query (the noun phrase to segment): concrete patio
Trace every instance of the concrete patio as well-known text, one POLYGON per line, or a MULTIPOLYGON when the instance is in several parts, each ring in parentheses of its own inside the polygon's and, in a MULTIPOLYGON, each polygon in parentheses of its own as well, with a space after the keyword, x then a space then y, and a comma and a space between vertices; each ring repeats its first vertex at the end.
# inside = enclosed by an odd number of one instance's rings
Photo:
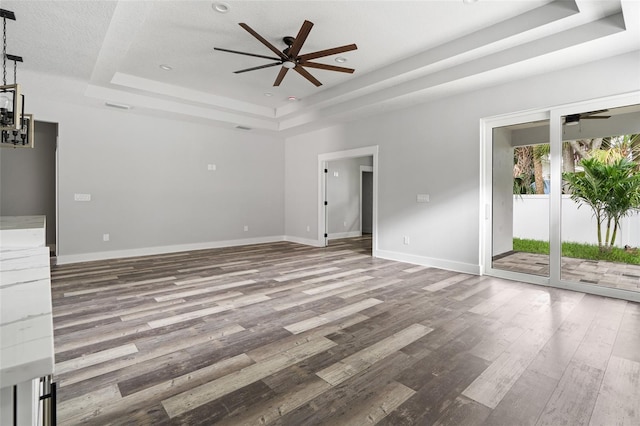
MULTIPOLYGON (((563 257, 561 277, 563 280, 593 284, 606 287, 635 291, 640 291, 640 265, 637 265, 563 257)), ((508 252, 493 258, 493 267, 497 269, 525 273, 542 276, 549 276, 549 255, 520 252, 508 252)))

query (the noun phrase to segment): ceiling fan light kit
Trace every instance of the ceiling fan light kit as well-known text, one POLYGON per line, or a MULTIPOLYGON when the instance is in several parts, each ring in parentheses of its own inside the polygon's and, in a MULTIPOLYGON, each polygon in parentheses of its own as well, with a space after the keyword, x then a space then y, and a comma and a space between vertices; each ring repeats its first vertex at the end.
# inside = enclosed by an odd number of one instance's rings
POLYGON ((317 87, 323 85, 305 68, 312 68, 347 73, 353 73, 355 69, 314 62, 312 60, 351 51, 357 49, 356 44, 352 44, 309 53, 301 55, 299 54, 314 24, 306 19, 300 29, 296 37, 286 36, 282 41, 288 46, 281 51, 245 23, 238 24, 278 57, 268 56, 214 47, 214 50, 230 53, 238 54, 272 60, 276 62, 240 70, 233 72, 237 74, 271 67, 282 66, 274 82, 273 86, 279 86, 289 70, 292 69, 317 87))

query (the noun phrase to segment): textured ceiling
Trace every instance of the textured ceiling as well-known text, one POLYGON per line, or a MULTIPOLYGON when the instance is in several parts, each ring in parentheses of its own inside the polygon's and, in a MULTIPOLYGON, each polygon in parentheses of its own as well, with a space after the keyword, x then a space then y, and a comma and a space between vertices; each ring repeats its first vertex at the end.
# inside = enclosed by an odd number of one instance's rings
MULTIPOLYGON (((245 125, 262 131, 301 130, 315 123, 324 123, 402 106, 447 93, 474 88, 640 49, 640 3, 634 0, 576 1, 525 0, 495 1, 482 0, 468 5, 461 0, 421 1, 227 1, 231 10, 224 15, 213 10, 214 1, 2 1, 2 8, 16 12, 17 21, 8 23, 8 53, 22 55, 26 61, 20 66, 30 72, 58 75, 82 81, 86 85, 84 96, 98 104, 106 100, 132 105, 133 113, 178 114, 226 126, 245 125), (244 21, 273 44, 283 49, 282 36, 295 36, 305 18, 315 24, 301 53, 356 43, 359 49, 341 55, 349 60, 343 65, 357 69, 353 75, 314 69, 309 71, 324 84, 318 89, 295 72, 288 73, 280 87, 272 87, 279 66, 236 75, 232 71, 264 64, 269 60, 214 51, 218 47, 271 56, 271 52, 237 24, 244 21), (161 70, 160 64, 171 65, 172 71, 161 70), (287 101, 288 96, 297 96, 298 102, 287 101)), ((334 56, 317 61, 335 65, 334 56)))

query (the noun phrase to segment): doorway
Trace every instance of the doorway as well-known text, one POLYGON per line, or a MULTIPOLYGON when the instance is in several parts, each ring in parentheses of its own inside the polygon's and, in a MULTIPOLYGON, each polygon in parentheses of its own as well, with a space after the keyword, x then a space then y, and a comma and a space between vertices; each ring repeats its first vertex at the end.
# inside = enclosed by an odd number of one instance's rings
POLYGON ((363 235, 368 235, 372 234, 373 196, 373 168, 370 166, 360 166, 360 228, 363 235))
POLYGON ((319 155, 319 199, 318 203, 319 239, 323 246, 342 244, 358 245, 359 250, 375 256, 376 250, 377 206, 377 156, 378 148, 376 146, 319 155))
POLYGON ((0 216, 21 216, 42 215, 46 216, 46 243, 54 257, 57 251, 56 225, 57 221, 56 184, 56 160, 58 124, 39 121, 35 121, 34 130, 34 148, 15 148, 11 146, 3 146, 0 152, 0 167, 1 171, 0 180, 0 216))

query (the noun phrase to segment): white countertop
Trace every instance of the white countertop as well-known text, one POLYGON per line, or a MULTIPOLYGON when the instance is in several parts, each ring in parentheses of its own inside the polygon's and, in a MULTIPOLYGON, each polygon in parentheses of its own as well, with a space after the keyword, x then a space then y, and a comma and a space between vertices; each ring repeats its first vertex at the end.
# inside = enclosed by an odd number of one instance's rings
MULTIPOLYGON (((48 248, 38 240, 37 247, 8 246, 4 237, 0 243, 0 388, 9 386, 54 373, 53 329, 50 274, 50 261, 48 248)), ((13 226, 12 230, 30 230, 29 226, 38 225, 37 220, 27 219, 21 220, 2 221, 2 226, 9 225, 13 226)), ((44 228, 44 220, 39 224, 44 228)))
POLYGON ((2 248, 13 247, 40 247, 46 245, 46 237, 45 232, 46 220, 46 216, 0 216, 0 244, 2 248))

